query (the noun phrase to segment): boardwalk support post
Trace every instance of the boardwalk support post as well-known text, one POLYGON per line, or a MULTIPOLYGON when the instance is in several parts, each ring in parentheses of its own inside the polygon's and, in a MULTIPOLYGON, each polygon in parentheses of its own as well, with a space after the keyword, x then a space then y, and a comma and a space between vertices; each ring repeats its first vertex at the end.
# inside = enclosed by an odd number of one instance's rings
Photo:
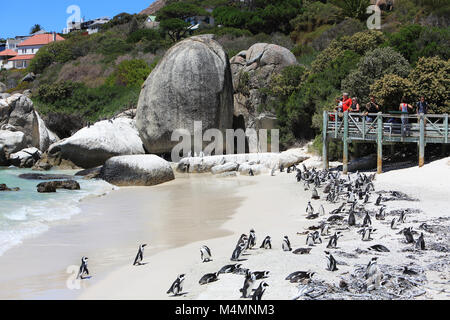
POLYGON ((425 123, 424 114, 420 114, 419 118, 420 126, 419 148, 419 167, 422 167, 424 164, 425 144, 425 123))
POLYGON ((377 173, 380 174, 382 173, 382 154, 383 134, 383 121, 382 114, 378 112, 377 123, 377 173))
POLYGON ((348 174, 348 112, 344 112, 344 126, 343 145, 343 174, 348 174))
POLYGON ((324 111, 323 116, 323 150, 322 155, 324 171, 329 169, 328 152, 328 140, 327 136, 328 126, 328 112, 326 111, 324 111))

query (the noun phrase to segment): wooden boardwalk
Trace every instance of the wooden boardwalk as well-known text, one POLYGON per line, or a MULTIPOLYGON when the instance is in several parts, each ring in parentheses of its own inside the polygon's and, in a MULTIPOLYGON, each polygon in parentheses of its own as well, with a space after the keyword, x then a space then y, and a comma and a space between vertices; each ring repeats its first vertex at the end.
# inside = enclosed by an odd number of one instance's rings
POLYGON ((385 114, 381 113, 364 115, 359 113, 346 113, 328 112, 325 111, 323 117, 323 155, 324 167, 328 169, 328 143, 330 139, 339 139, 343 141, 343 171, 346 175, 348 171, 348 143, 352 141, 377 142, 377 169, 378 173, 382 173, 382 144, 403 143, 417 143, 419 147, 419 167, 423 167, 425 155, 425 147, 427 143, 449 144, 449 133, 448 114, 438 115, 408 115, 399 113, 391 114, 385 114))

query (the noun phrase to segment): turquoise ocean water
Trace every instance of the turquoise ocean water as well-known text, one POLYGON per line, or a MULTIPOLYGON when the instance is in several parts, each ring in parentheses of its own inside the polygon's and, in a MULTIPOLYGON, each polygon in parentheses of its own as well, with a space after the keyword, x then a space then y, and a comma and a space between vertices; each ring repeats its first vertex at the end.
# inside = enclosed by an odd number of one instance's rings
MULTIPOLYGON (((21 190, 17 192, 0 192, 0 256, 7 250, 20 243, 25 239, 48 230, 49 224, 62 220, 66 220, 73 216, 81 212, 79 206, 80 200, 90 195, 101 195, 112 190, 113 186, 101 180, 84 180, 78 177, 73 178, 79 182, 81 189, 80 191, 57 190, 57 193, 43 194, 38 194, 36 186, 43 181, 35 180, 27 180, 17 177, 22 173, 37 173, 28 169, 0 168, 0 184, 5 184, 10 188, 20 187, 21 190)), ((72 175, 76 171, 51 171, 52 174, 68 174, 72 175)))

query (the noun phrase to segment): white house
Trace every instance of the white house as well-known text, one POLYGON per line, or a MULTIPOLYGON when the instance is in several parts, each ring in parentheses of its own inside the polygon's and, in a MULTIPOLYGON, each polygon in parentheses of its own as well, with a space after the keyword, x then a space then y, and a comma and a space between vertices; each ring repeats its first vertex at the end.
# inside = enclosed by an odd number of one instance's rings
POLYGON ((23 69, 28 67, 29 63, 34 57, 38 50, 44 46, 52 42, 65 40, 64 38, 55 33, 46 33, 42 34, 37 34, 23 41, 17 45, 17 52, 18 54, 14 57, 9 59, 8 62, 13 62, 13 67, 19 69, 23 69))

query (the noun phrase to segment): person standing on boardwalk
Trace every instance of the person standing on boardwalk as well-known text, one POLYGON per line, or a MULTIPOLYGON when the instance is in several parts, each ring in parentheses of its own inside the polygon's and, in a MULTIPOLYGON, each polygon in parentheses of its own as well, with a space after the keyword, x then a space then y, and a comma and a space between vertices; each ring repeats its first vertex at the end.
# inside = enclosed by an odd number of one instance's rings
POLYGON ((427 114, 428 110, 428 104, 425 100, 425 97, 423 96, 421 96, 419 102, 416 103, 416 111, 417 115, 423 114, 427 114))
POLYGON ((402 127, 401 125, 402 136, 405 136, 408 132, 409 134, 409 125, 408 112, 408 108, 412 110, 413 110, 413 106, 412 106, 404 101, 406 101, 406 97, 402 97, 401 102, 399 109, 402 113, 401 118, 402 127))
POLYGON ((373 121, 373 117, 368 116, 369 113, 378 113, 380 109, 378 105, 375 102, 375 97, 373 96, 370 97, 370 102, 367 103, 365 107, 365 111, 364 115, 366 116, 366 120, 367 122, 371 122, 373 121))

